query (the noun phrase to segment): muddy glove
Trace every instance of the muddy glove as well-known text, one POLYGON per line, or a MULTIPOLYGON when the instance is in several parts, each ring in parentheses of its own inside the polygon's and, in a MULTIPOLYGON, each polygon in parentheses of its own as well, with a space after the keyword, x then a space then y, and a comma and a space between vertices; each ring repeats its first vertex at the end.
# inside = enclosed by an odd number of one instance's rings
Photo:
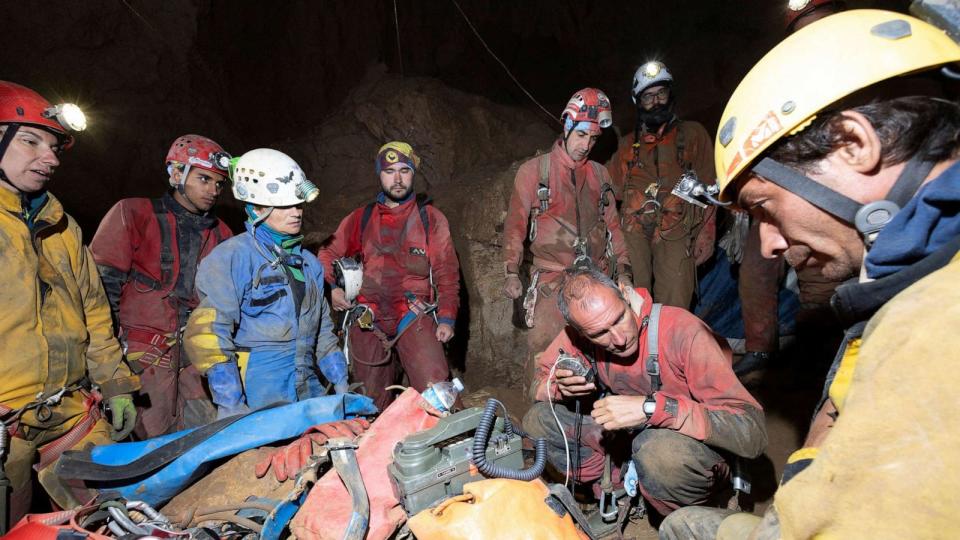
POLYGON ((321 372, 328 381, 333 384, 335 394, 341 394, 346 393, 348 389, 347 361, 341 349, 335 349, 322 358, 318 361, 318 366, 321 372))
POLYGON ((502 294, 509 299, 518 299, 523 293, 523 288, 521 280, 517 274, 507 274, 502 288, 502 294))
POLYGON ((342 420, 316 425, 307 430, 301 437, 288 445, 277 449, 258 462, 255 467, 255 475, 259 478, 263 478, 271 467, 277 480, 283 482, 293 477, 306 466, 313 452, 313 444, 322 445, 330 438, 344 437, 354 439, 368 429, 371 423, 361 417, 350 420, 342 420))
POLYGON ((250 410, 244 402, 242 390, 242 384, 238 366, 233 362, 221 362, 208 369, 206 374, 213 401, 217 406, 217 419, 246 413, 250 410))
POLYGON ((110 433, 111 439, 116 442, 127 438, 133 430, 136 424, 137 414, 131 395, 123 394, 108 399, 108 406, 111 412, 111 419, 112 429, 110 433))
POLYGON ((749 233, 750 225, 749 215, 744 212, 733 212, 734 219, 733 222, 718 242, 718 246, 725 251, 731 264, 740 263, 743 259, 744 249, 748 241, 747 238, 749 233))

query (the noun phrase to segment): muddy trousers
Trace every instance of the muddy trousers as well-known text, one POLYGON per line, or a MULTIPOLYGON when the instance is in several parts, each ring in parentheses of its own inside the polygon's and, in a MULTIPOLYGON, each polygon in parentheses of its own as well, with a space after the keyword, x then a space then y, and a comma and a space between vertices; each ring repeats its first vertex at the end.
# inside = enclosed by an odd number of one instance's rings
POLYGON ((691 253, 692 239, 689 234, 678 239, 651 241, 639 227, 636 231, 623 231, 633 272, 633 282, 635 286, 648 289, 656 302, 685 309, 690 309, 696 282, 696 262, 691 253))
MULTIPOLYGON (((617 467, 626 465, 626 459, 632 459, 636 468, 642 494, 652 508, 662 515, 667 515, 680 507, 712 503, 729 485, 729 468, 724 457, 702 442, 672 430, 651 428, 636 432, 606 432, 588 415, 583 415, 579 448, 580 470, 574 470, 574 460, 571 454, 571 474, 578 482, 591 483, 601 478, 606 456, 609 452, 617 467)), ((572 455, 576 450, 575 429, 577 418, 575 413, 564 404, 556 404, 556 413, 564 429, 562 434, 558 429, 548 403, 541 402, 534 405, 524 417, 523 427, 533 437, 544 437, 548 444, 548 462, 560 473, 566 470, 564 435, 569 443, 572 455)))
POLYGON ((421 393, 432 383, 448 380, 450 375, 449 368, 442 344, 436 338, 437 325, 431 316, 423 316, 413 323, 400 337, 394 347, 394 353, 385 358, 385 350, 382 342, 373 331, 364 330, 355 324, 350 330, 350 360, 354 380, 364 383, 366 395, 372 398, 378 408, 382 411, 394 400, 394 393, 385 387, 398 383, 401 370, 408 376, 410 385, 421 393))
MULTIPOLYGON (((139 374, 142 385, 137 402, 138 414, 135 435, 142 440, 180 430, 204 425, 216 420, 216 409, 199 373, 193 365, 178 369, 179 361, 175 346, 160 357, 146 363, 139 359, 144 357, 128 352, 128 359, 133 367, 142 370, 139 374)), ((129 342, 128 351, 139 350, 150 345, 129 342)))
MULTIPOLYGON (((32 440, 28 440, 18 437, 11 438, 9 452, 4 463, 5 472, 11 483, 11 494, 9 504, 9 521, 12 526, 25 514, 29 511, 33 493, 32 484, 33 465, 38 462, 39 457, 38 453, 39 449, 51 443, 68 431, 64 426, 71 426, 76 422, 67 422, 48 431, 33 430, 29 435, 32 440)), ((58 462, 54 462, 37 472, 40 484, 55 503, 62 508, 68 509, 82 503, 94 496, 96 492, 85 490, 80 483, 60 479, 54 472, 58 462)), ((100 419, 93 426, 90 432, 71 448, 71 450, 82 450, 94 445, 100 446, 114 443, 110 438, 110 426, 106 420, 100 419)))

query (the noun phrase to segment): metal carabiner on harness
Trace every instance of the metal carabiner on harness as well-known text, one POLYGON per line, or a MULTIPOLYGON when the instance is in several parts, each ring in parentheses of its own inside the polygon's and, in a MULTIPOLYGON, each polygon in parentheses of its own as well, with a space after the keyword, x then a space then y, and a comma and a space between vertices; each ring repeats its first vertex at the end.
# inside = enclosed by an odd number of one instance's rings
POLYGON ((548 185, 540 184, 537 190, 537 196, 539 203, 539 207, 535 209, 533 214, 530 218, 530 224, 528 238, 530 242, 535 241, 537 234, 537 218, 541 215, 545 214, 549 208, 549 203, 550 191, 548 185))
POLYGON ((24 407, 25 410, 29 408, 35 408, 35 415, 37 420, 41 422, 46 422, 50 420, 53 415, 51 407, 59 404, 62 400, 63 395, 68 391, 68 387, 61 387, 59 390, 45 397, 42 391, 36 395, 36 403, 35 407, 24 407))

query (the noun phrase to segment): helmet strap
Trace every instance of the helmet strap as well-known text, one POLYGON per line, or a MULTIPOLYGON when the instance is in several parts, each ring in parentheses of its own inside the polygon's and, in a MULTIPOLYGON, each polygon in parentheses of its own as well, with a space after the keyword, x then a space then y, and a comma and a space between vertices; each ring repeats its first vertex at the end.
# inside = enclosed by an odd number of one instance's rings
MULTIPOLYGON (((2 160, 6 150, 20 128, 20 123, 6 123, 7 128, 0 140, 0 160, 2 160)), ((9 179, 4 171, 0 167, 0 180, 11 186, 19 193, 20 191, 9 179)))
POLYGON ((253 209, 253 205, 249 202, 246 208, 246 212, 250 219, 251 225, 255 228, 264 222, 271 214, 275 207, 265 207, 266 211, 262 215, 258 215, 253 209))
POLYGON ((178 181, 175 189, 185 201, 189 203, 192 208, 184 207, 191 213, 198 215, 206 215, 206 212, 201 212, 199 207, 188 195, 185 189, 185 184, 192 165, 188 163, 184 163, 181 173, 180 180, 178 181))
POLYGON ((865 204, 860 203, 768 157, 761 159, 751 170, 767 180, 799 196, 820 209, 855 227, 864 239, 864 244, 869 248, 879 233, 915 194, 934 166, 932 162, 922 161, 916 156, 909 161, 884 199, 865 204))

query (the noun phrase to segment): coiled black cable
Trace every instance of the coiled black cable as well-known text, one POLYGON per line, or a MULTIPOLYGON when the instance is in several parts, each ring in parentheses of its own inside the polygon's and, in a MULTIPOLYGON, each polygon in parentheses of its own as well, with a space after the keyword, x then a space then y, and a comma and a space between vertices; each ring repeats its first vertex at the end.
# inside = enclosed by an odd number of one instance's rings
MULTIPOLYGON (((542 438, 535 439, 535 459, 533 465, 525 469, 509 469, 487 461, 486 456, 487 446, 496 417, 496 410, 498 406, 503 406, 497 399, 488 399, 480 420, 476 429, 473 442, 472 460, 482 475, 492 478, 504 478, 525 481, 530 481, 539 477, 542 473, 546 464, 546 440, 542 438)), ((512 425, 507 415, 504 407, 504 429, 507 434, 515 434, 530 439, 529 435, 512 425)))

